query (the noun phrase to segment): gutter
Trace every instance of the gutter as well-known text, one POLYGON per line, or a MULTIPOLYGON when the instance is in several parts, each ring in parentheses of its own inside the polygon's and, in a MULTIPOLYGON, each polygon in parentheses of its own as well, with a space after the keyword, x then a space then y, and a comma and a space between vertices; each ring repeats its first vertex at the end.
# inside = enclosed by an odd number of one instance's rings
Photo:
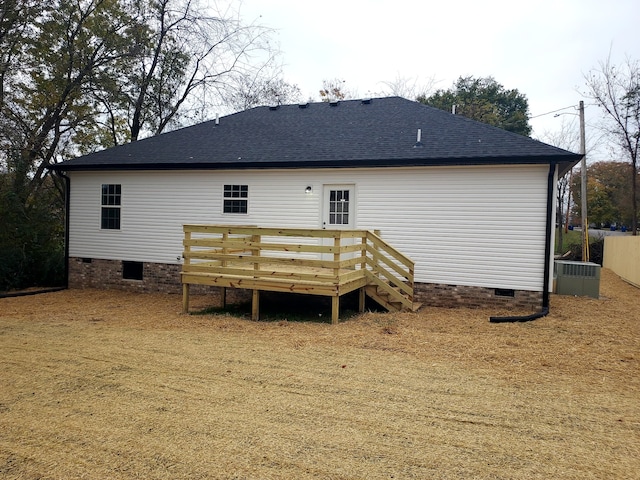
POLYGON ((356 159, 350 158, 338 158, 330 159, 324 158, 308 159, 303 161, 281 160, 266 160, 258 157, 237 159, 237 157, 224 161, 215 162, 192 160, 181 160, 138 162, 129 158, 117 160, 110 158, 106 160, 97 160, 93 162, 85 162, 74 159, 59 164, 53 165, 49 168, 58 171, 138 171, 155 170, 159 171, 186 170, 233 170, 256 169, 298 169, 407 167, 430 166, 448 166, 527 165, 558 164, 568 169, 579 162, 582 157, 578 154, 567 153, 566 155, 502 156, 496 156, 474 157, 470 156, 434 157, 422 157, 400 156, 393 158, 376 158, 364 157, 356 159))
POLYGON ((549 301, 550 297, 549 292, 550 263, 551 251, 551 239, 553 211, 554 182, 556 163, 550 163, 547 184, 547 203, 546 226, 546 235, 545 248, 543 286, 541 311, 530 315, 522 316, 490 317, 489 321, 492 323, 502 323, 525 322, 532 321, 546 316, 549 312, 549 301))

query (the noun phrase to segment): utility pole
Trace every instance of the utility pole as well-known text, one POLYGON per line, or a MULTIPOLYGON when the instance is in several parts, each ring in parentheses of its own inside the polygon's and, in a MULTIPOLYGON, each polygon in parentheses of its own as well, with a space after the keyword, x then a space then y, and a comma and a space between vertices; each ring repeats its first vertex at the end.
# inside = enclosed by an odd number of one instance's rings
POLYGON ((586 154, 585 128, 584 109, 584 103, 581 99, 579 103, 580 135, 580 153, 582 154, 581 167, 581 204, 582 226, 582 262, 588 262, 590 257, 589 246, 588 224, 587 211, 587 177, 586 154))

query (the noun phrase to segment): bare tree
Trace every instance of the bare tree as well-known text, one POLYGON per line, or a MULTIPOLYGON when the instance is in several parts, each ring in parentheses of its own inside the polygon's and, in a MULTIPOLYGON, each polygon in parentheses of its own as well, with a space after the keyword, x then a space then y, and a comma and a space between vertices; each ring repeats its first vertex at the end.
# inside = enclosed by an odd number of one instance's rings
POLYGON ((331 102, 355 98, 357 96, 356 92, 349 89, 345 86, 347 80, 341 80, 338 78, 327 80, 326 78, 322 83, 322 87, 319 91, 320 98, 324 102, 331 102))
POLYGON ((420 96, 426 97, 430 95, 435 87, 436 81, 434 76, 427 78, 425 82, 423 82, 417 77, 404 77, 398 74, 394 80, 381 82, 385 87, 381 94, 387 96, 397 96, 412 100, 416 100, 420 96))
POLYGON ((598 67, 594 68, 585 75, 586 87, 586 96, 596 102, 602 112, 601 128, 609 134, 609 138, 632 166, 630 182, 631 182, 632 228, 633 235, 637 235, 638 219, 638 196, 637 191, 638 163, 638 152, 640 148, 640 63, 636 60, 628 58, 619 66, 612 64, 610 55, 605 61, 599 63, 598 67))
POLYGON ((235 90, 227 98, 228 105, 235 111, 245 110, 256 106, 273 105, 281 105, 299 102, 301 99, 301 92, 299 87, 295 84, 291 84, 279 77, 269 77, 261 75, 255 76, 247 75, 237 79, 235 90))
MULTIPOLYGON (((557 210, 558 238, 557 245, 560 250, 563 244, 563 233, 566 233, 569 221, 569 214, 571 207, 571 185, 573 174, 573 168, 569 173, 558 179, 557 186, 557 210)), ((542 136, 541 140, 547 143, 569 151, 575 151, 579 149, 580 137, 576 119, 567 120, 564 116, 559 130, 552 132, 545 132, 542 136)), ((557 253, 563 253, 561 250, 557 253)))
POLYGON ((137 140, 141 135, 155 135, 164 131, 171 125, 179 125, 178 118, 198 114, 202 109, 202 103, 208 106, 226 103, 227 98, 243 86, 247 78, 255 78, 264 65, 273 61, 274 57, 269 41, 270 29, 252 23, 244 24, 239 12, 230 5, 225 10, 216 10, 197 0, 144 0, 133 3, 133 14, 145 27, 138 31, 136 59, 131 72, 119 81, 114 81, 106 91, 99 91, 96 98, 103 106, 114 143, 137 140), (128 118, 128 138, 123 138, 115 119, 128 118))

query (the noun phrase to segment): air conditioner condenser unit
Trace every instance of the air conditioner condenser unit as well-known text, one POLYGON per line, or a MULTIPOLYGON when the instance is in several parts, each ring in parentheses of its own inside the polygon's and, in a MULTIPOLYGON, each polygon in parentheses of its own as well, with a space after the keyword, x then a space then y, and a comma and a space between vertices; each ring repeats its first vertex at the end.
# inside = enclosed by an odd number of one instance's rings
POLYGON ((562 295, 587 296, 594 298, 599 298, 599 294, 600 274, 601 266, 595 263, 589 262, 580 262, 556 260, 555 262, 556 286, 555 293, 562 295))

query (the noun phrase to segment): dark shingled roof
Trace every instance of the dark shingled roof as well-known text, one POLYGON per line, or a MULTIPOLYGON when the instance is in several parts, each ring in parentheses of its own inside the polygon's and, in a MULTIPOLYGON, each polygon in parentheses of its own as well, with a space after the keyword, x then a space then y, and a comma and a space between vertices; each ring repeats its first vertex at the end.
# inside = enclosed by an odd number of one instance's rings
POLYGON ((580 160, 581 156, 538 141, 399 97, 387 97, 368 100, 350 100, 337 103, 314 103, 273 107, 259 107, 220 118, 219 124, 210 121, 66 161, 54 167, 61 170, 186 169, 291 168, 493 164, 531 164, 560 163, 563 171, 580 160), (416 146, 418 129, 422 131, 420 145, 416 146))

